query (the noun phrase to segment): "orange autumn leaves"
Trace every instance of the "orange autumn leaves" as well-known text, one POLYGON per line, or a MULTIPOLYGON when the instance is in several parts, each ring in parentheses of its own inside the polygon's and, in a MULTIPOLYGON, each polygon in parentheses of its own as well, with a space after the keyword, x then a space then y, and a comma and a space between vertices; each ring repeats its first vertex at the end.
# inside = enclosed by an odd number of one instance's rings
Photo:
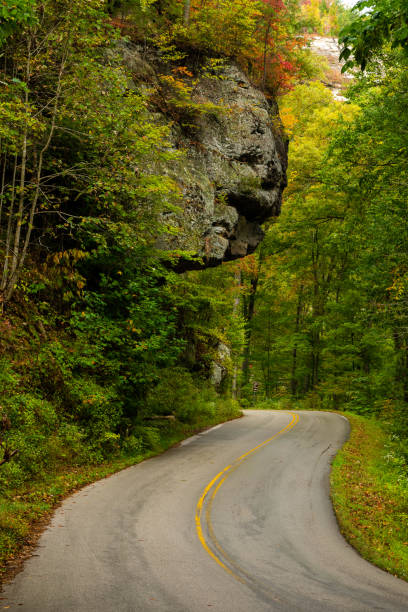
POLYGON ((305 45, 305 40, 297 27, 297 10, 281 0, 191 0, 190 15, 186 33, 190 43, 196 46, 203 47, 214 52, 237 59, 250 74, 251 78, 268 93, 275 94, 287 90, 300 69, 297 54, 305 45))

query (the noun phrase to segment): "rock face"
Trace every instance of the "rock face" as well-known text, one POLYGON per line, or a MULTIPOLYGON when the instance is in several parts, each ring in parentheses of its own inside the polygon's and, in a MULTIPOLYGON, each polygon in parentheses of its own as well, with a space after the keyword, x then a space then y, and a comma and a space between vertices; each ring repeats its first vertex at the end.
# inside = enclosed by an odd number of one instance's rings
POLYGON ((310 47, 315 54, 324 57, 328 63, 328 69, 322 82, 327 87, 332 91, 334 99, 345 102, 346 98, 341 92, 350 84, 350 80, 354 77, 348 73, 342 74, 341 69, 345 62, 339 60, 339 57, 341 49, 336 39, 328 37, 314 35, 310 39, 310 47))
POLYGON ((220 342, 217 347, 215 359, 212 363, 212 368, 210 378, 211 383, 215 386, 219 386, 227 375, 228 371, 228 363, 231 359, 231 352, 229 347, 225 343, 220 342))
POLYGON ((195 86, 192 96, 193 102, 217 105, 218 110, 201 114, 196 118, 194 131, 188 135, 179 125, 172 129, 172 146, 186 152, 179 165, 175 179, 180 186, 182 193, 181 214, 170 213, 169 222, 179 228, 176 235, 161 240, 158 246, 164 249, 182 249, 200 260, 182 259, 178 267, 182 270, 219 265, 224 261, 235 259, 252 253, 263 237, 261 222, 280 213, 282 191, 286 185, 287 143, 281 127, 276 104, 268 101, 262 92, 254 87, 242 71, 232 63, 221 67, 216 78, 202 77, 195 86))

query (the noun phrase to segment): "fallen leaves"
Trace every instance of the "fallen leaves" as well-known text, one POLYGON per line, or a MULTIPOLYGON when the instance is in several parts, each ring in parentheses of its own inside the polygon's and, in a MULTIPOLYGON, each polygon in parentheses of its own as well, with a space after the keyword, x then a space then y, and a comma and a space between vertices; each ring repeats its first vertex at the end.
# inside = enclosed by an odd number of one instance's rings
POLYGON ((342 533, 365 558, 383 569, 408 580, 408 551, 406 544, 408 533, 408 524, 403 515, 408 503, 408 490, 398 485, 398 475, 391 465, 384 462, 384 447, 389 439, 379 423, 352 415, 347 415, 352 423, 352 433, 349 441, 343 448, 334 462, 331 480, 333 503, 342 533))

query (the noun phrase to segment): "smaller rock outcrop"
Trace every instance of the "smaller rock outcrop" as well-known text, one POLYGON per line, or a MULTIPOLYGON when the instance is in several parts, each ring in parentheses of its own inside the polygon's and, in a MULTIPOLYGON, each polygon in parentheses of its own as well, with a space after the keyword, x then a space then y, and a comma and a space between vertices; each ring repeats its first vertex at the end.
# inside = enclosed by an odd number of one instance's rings
POLYGON ((231 360, 231 353, 230 348, 225 344, 221 342, 217 345, 214 361, 212 362, 212 366, 210 378, 211 383, 216 387, 220 385, 228 373, 228 365, 231 360))

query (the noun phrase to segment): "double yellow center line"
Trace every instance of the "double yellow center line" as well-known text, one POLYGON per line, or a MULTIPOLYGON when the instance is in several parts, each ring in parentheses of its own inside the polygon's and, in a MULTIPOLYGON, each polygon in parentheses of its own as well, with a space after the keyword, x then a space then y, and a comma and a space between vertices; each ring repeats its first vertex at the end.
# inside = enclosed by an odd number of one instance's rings
POLYGON ((200 541, 203 547, 210 556, 227 572, 240 582, 245 582, 245 580, 224 563, 223 559, 238 570, 241 575, 245 573, 236 563, 229 559, 227 554, 220 546, 215 536, 211 521, 211 510, 213 502, 220 488, 230 474, 234 471, 251 455, 259 450, 279 436, 293 428, 299 420, 299 415, 294 413, 289 413, 292 417, 291 422, 275 434, 239 457, 215 476, 205 488, 200 497, 197 505, 195 518, 197 534, 200 541), (216 552, 211 549, 204 535, 203 524, 205 525, 211 541, 216 552))

